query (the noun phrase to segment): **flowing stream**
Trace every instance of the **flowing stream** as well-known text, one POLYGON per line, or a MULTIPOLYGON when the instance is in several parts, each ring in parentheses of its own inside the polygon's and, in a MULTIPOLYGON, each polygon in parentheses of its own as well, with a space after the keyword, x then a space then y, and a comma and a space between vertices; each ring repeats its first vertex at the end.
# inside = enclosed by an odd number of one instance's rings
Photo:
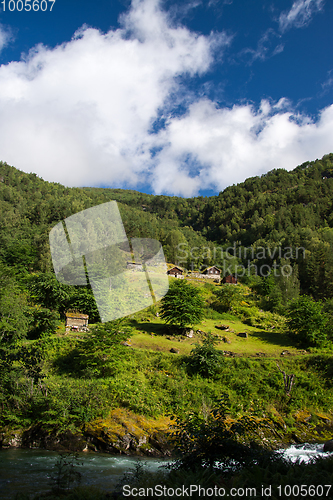
MULTIPOLYGON (((12 449, 0 450, 0 498, 4 500, 13 499, 17 492, 31 493, 40 493, 50 490, 51 486, 55 484, 51 477, 56 474, 55 464, 59 459, 59 453, 50 451, 37 449, 12 449)), ((79 465, 75 468, 81 473, 81 485, 89 485, 96 486, 107 491, 113 489, 122 477, 124 473, 131 471, 135 466, 138 460, 142 460, 146 463, 149 470, 156 470, 160 465, 167 464, 168 460, 164 459, 133 457, 106 454, 102 453, 78 453, 78 460, 79 465)))
MULTIPOLYGON (((14 499, 16 492, 33 493, 45 492, 51 488, 51 476, 55 474, 55 464, 59 458, 59 454, 51 451, 36 449, 11 449, 0 450, 0 498, 4 500, 14 499)), ((126 472, 133 470, 138 460, 143 461, 149 470, 156 470, 160 466, 168 463, 168 459, 143 458, 104 454, 100 453, 79 453, 80 466, 78 468, 82 475, 81 484, 97 486, 104 490, 112 490, 126 472)), ((294 461, 298 459, 306 461, 316 456, 328 456, 329 453, 323 453, 323 445, 313 444, 303 444, 290 447, 284 451, 285 455, 294 461)))

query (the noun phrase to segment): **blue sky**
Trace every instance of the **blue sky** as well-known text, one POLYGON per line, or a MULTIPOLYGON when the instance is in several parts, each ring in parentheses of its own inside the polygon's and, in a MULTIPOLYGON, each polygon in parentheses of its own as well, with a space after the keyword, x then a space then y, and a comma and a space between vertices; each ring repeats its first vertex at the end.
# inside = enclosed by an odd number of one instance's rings
POLYGON ((35 172, 44 179, 72 186, 124 187, 150 193, 188 196, 216 194, 227 186, 275 168, 291 169, 308 160, 313 160, 333 151, 333 2, 329 0, 220 0, 199 1, 114 0, 94 2, 83 0, 56 0, 50 13, 51 2, 43 2, 44 11, 17 12, 25 2, 0 2, 0 159, 26 172, 35 172))

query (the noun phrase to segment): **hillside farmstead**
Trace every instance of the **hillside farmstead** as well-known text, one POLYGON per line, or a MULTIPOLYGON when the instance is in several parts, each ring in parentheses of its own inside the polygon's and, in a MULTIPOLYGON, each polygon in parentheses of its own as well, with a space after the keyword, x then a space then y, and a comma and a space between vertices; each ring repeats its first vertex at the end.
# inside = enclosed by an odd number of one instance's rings
POLYGON ((183 270, 180 268, 176 266, 174 266, 174 267, 168 270, 167 273, 168 275, 173 276, 177 278, 178 276, 182 276, 183 274, 183 270))
POLYGON ((215 266, 212 266, 212 267, 205 269, 202 273, 202 274, 207 275, 214 275, 214 277, 220 277, 220 273, 221 273, 220 269, 215 266))
POLYGON ((71 331, 87 331, 88 329, 88 322, 89 316, 85 314, 75 313, 66 313, 66 332, 71 331))

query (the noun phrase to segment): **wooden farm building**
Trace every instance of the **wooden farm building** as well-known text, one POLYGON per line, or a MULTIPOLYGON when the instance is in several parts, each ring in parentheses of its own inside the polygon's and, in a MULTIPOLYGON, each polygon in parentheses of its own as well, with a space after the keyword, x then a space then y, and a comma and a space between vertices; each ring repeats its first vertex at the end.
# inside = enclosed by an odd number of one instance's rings
POLYGON ((237 284, 237 278, 233 275, 231 274, 226 276, 222 279, 222 283, 233 284, 237 284))
POLYGON ((207 275, 214 275, 214 277, 220 277, 220 273, 221 273, 220 269, 215 266, 213 266, 206 269, 202 272, 202 274, 207 275))
POLYGON ((87 331, 88 327, 88 322, 89 316, 85 314, 76 313, 72 313, 68 312, 67 314, 66 312, 66 331, 72 330, 81 331, 87 331))
POLYGON ((184 271, 180 268, 176 266, 174 266, 174 267, 168 270, 167 273, 168 275, 176 277, 181 276, 182 276, 184 271))

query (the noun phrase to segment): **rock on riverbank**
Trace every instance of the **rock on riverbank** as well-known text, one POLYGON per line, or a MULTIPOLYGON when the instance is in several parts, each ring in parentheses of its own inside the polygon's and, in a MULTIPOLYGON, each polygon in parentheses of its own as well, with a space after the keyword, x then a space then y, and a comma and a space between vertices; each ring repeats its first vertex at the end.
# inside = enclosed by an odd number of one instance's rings
POLYGON ((52 430, 47 430, 38 425, 34 425, 28 429, 3 429, 0 433, 0 447, 5 448, 13 447, 40 448, 59 451, 63 450, 80 451, 97 451, 117 454, 162 457, 171 455, 172 445, 167 436, 167 432, 170 427, 170 418, 150 419, 136 415, 123 409, 117 409, 112 411, 108 419, 99 419, 84 425, 81 429, 60 431, 52 430))
MULTIPOLYGON (((54 429, 45 429, 37 424, 27 429, 7 429, 0 430, 0 447, 5 448, 13 447, 36 448, 42 448, 50 450, 92 451, 119 454, 158 457, 167 457, 171 456, 173 448, 168 432, 171 427, 171 420, 163 416, 157 419, 147 418, 133 413, 123 408, 119 408, 112 411, 108 418, 96 420, 83 425, 78 429, 70 429, 61 431, 54 429)), ((317 413, 311 413, 305 410, 297 410, 293 416, 294 423, 292 427, 287 426, 282 416, 277 413, 269 419, 265 419, 265 426, 260 425, 262 419, 258 417, 258 434, 247 437, 252 441, 273 449, 287 447, 292 444, 325 442, 331 440, 333 435, 333 421, 325 415, 317 413)))

